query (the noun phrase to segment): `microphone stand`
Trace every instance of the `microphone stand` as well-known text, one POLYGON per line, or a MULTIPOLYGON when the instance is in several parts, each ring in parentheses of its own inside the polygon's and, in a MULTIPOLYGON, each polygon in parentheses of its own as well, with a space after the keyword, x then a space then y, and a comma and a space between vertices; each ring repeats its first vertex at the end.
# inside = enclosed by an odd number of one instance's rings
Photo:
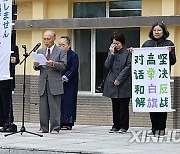
POLYGON ((25 86, 26 80, 25 82, 26 76, 26 60, 30 55, 34 50, 35 52, 35 49, 34 49, 28 54, 26 50, 26 45, 22 45, 22 48, 24 48, 24 55, 23 53, 24 59, 20 62, 20 66, 24 61, 24 70, 23 74, 24 72, 23 79, 23 110, 22 121, 22 125, 20 130, 16 132, 13 132, 9 134, 6 134, 3 136, 7 137, 7 136, 19 133, 21 133, 21 136, 24 132, 35 135, 42 137, 43 137, 43 135, 34 133, 32 132, 26 131, 26 129, 24 125, 24 119, 25 105, 25 86))

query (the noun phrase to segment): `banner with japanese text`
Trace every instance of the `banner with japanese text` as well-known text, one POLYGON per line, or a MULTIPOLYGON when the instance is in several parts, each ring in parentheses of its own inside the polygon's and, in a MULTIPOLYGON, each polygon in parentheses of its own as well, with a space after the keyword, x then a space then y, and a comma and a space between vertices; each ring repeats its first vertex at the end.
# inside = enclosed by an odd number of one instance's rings
POLYGON ((170 79, 169 57, 169 52, 167 48, 168 47, 149 47, 145 48, 134 48, 132 54, 132 96, 133 112, 168 112, 172 111, 171 106, 171 100, 170 79))
POLYGON ((10 62, 11 46, 11 36, 12 18, 12 0, 0 0, 0 80, 5 80, 10 79, 10 73, 9 66, 10 62))

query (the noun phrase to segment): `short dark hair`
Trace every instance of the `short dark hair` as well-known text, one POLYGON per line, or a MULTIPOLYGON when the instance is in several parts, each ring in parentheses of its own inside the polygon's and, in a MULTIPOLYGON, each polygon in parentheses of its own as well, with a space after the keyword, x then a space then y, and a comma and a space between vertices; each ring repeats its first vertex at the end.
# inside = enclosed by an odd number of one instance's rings
POLYGON ((115 40, 121 42, 122 45, 126 44, 125 43, 125 38, 123 34, 119 32, 114 32, 111 37, 111 41, 112 43, 114 38, 115 40))
POLYGON ((60 40, 61 38, 66 39, 68 45, 72 44, 71 43, 70 38, 67 36, 62 36, 61 35, 60 40))
POLYGON ((153 24, 151 29, 149 33, 149 37, 150 39, 154 39, 153 35, 153 31, 154 27, 158 25, 162 28, 163 32, 163 36, 161 36, 165 39, 169 37, 169 31, 168 33, 167 28, 164 22, 162 21, 163 22, 158 22, 153 24))

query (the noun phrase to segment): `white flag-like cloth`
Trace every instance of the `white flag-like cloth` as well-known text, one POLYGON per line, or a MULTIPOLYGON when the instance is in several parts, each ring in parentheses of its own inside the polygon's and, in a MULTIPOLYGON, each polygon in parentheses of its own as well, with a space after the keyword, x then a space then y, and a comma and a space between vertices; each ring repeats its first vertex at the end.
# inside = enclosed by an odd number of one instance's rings
POLYGON ((0 80, 5 80, 10 79, 10 72, 9 67, 10 63, 11 45, 11 36, 12 18, 12 0, 0 0, 0 80))
POLYGON ((135 48, 132 54, 132 97, 133 111, 136 112, 168 112, 172 111, 171 106, 171 100, 170 79, 169 57, 169 52, 167 48, 168 47, 149 47, 147 48, 135 48))

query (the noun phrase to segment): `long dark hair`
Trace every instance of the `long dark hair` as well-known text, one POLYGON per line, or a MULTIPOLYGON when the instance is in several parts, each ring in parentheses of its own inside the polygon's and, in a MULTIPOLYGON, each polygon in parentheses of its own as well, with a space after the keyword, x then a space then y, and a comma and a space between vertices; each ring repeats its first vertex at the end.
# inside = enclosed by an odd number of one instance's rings
POLYGON ((162 28, 163 32, 163 37, 162 35, 163 39, 165 39, 169 37, 169 31, 168 33, 167 28, 164 22, 162 21, 163 22, 158 22, 154 24, 153 25, 149 33, 149 37, 150 39, 154 39, 153 32, 154 27, 158 25, 162 28))

